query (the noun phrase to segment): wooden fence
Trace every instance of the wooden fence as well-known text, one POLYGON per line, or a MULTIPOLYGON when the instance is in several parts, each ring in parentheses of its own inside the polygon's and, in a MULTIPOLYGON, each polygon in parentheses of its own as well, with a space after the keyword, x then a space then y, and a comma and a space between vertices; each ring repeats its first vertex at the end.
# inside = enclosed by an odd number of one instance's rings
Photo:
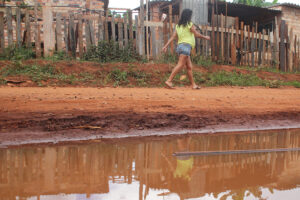
MULTIPOLYGON (((4 11, 0 11, 0 51, 4 51, 5 48, 12 45, 29 47, 35 46, 37 57, 50 55, 55 51, 64 51, 73 56, 82 57, 84 53, 93 45, 97 45, 100 40, 111 40, 117 42, 121 48, 126 48, 130 41, 138 53, 143 56, 154 59, 158 58, 162 55, 161 50, 171 35, 178 20, 178 16, 169 17, 162 22, 146 21, 144 15, 143 11, 133 19, 131 10, 128 10, 128 14, 121 17, 108 16, 108 10, 106 14, 102 11, 95 13, 91 13, 78 9, 71 13, 58 13, 50 6, 45 5, 42 9, 34 8, 15 8, 7 7, 4 11)), ((258 24, 246 25, 237 18, 236 18, 229 23, 226 16, 221 15, 212 17, 212 26, 206 25, 200 25, 199 28, 202 34, 211 36, 211 41, 197 39, 197 44, 193 54, 202 56, 222 64, 228 64, 258 67, 272 67, 277 68, 283 71, 300 71, 300 36, 293 34, 293 29, 283 19, 279 25, 276 20, 275 26, 272 31, 264 30, 258 31, 258 24), (218 23, 215 23, 214 19, 218 19, 218 23)), ((169 48, 169 53, 174 55, 176 47, 175 41, 169 48)), ((172 9, 170 8, 169 16, 172 16, 172 9)))

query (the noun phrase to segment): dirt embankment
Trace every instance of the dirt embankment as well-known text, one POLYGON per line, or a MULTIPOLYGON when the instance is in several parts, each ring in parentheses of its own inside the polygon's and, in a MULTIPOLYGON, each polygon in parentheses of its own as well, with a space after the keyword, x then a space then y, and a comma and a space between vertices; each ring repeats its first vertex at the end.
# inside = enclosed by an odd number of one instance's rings
POLYGON ((300 90, 294 88, 272 89, 257 87, 246 88, 240 87, 205 88, 198 90, 193 90, 189 88, 179 88, 172 90, 161 88, 32 88, 19 88, 1 87, 0 92, 0 145, 53 141, 60 141, 82 139, 95 139, 101 137, 115 137, 145 135, 152 135, 159 131, 163 133, 178 133, 182 131, 194 132, 221 131, 233 129, 239 130, 259 128, 257 129, 288 127, 295 127, 300 126, 300 90))

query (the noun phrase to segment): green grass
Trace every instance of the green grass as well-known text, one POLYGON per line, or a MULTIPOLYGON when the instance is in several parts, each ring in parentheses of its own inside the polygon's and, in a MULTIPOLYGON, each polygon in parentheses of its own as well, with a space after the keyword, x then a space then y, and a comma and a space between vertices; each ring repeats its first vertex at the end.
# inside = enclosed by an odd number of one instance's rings
POLYGON ((235 72, 231 72, 219 71, 221 72, 212 73, 207 75, 205 83, 205 85, 210 86, 267 86, 269 82, 258 77, 254 74, 243 74, 235 72))
POLYGON ((281 84, 287 86, 292 86, 296 88, 300 88, 300 82, 298 81, 292 81, 288 82, 285 82, 281 84))
POLYGON ((32 48, 21 47, 11 46, 9 47, 4 49, 4 53, 3 51, 0 55, 0 60, 9 60, 13 61, 24 60, 31 59, 36 57, 35 53, 32 48))

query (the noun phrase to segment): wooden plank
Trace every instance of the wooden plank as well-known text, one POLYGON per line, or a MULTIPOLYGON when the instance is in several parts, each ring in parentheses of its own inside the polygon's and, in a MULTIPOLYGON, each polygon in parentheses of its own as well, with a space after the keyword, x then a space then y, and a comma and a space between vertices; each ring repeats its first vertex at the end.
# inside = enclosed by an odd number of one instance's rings
POLYGON ((239 31, 239 18, 237 17, 235 17, 235 30, 236 28, 235 42, 236 48, 240 48, 240 44, 239 31))
POLYGON ((255 55, 254 53, 255 57, 254 59, 255 59, 254 63, 255 61, 256 66, 258 66, 258 43, 259 39, 258 28, 258 22, 255 22, 255 39, 256 37, 255 44, 255 55))
POLYGON ((17 8, 16 9, 16 37, 17 43, 16 41, 17 47, 21 47, 22 43, 21 34, 21 11, 19 7, 17 8))
POLYGON ((292 46, 293 48, 294 39, 293 28, 291 27, 289 35, 288 51, 289 55, 289 71, 292 72, 294 67, 293 66, 293 50, 292 46))
MULTIPOLYGON (((98 44, 99 42, 104 40, 104 35, 105 35, 103 23, 102 16, 102 11, 100 11, 98 19, 98 44)), ((81 23, 82 25, 82 22, 81 23)))
POLYGON ((128 12, 128 17, 129 21, 128 19, 129 23, 129 38, 132 43, 133 37, 133 25, 132 16, 132 12, 130 9, 128 12))
POLYGON ((135 35, 136 37, 135 42, 136 52, 139 53, 140 52, 139 49, 139 39, 140 29, 138 21, 139 21, 137 14, 135 17, 135 28, 136 26, 135 35))
POLYGON ((252 29, 251 42, 251 66, 254 67, 255 65, 255 52, 254 54, 255 48, 255 41, 254 36, 255 32, 254 34, 255 30, 255 28, 253 25, 252 29))
POLYGON ((211 22, 212 30, 211 37, 212 35, 211 40, 211 48, 212 48, 211 50, 212 60, 215 61, 215 23, 214 19, 215 13, 215 2, 214 0, 210 1, 212 2, 212 9, 211 22))
POLYGON ((70 47, 71 53, 73 57, 76 57, 76 44, 75 35, 75 31, 74 26, 75 28, 74 19, 74 14, 72 13, 70 13, 69 28, 69 35, 70 47))
POLYGON ((259 32, 259 36, 258 47, 258 65, 259 67, 262 63, 262 43, 261 32, 259 32))
POLYGON ((68 31, 68 27, 66 17, 63 17, 64 27, 64 36, 65 50, 68 55, 69 52, 69 42, 68 31))
MULTIPOLYGON (((147 25, 146 26, 146 52, 148 62, 149 60, 150 54, 149 50, 150 52, 149 36, 149 29, 147 25)), ((146 15, 146 21, 150 20, 148 19, 149 15, 149 0, 146 0, 146 13, 145 11, 146 15)))
POLYGON ((35 0, 34 10, 35 24, 35 43, 36 53, 36 57, 39 58, 41 57, 41 51, 40 34, 40 27, 38 21, 38 5, 37 0, 35 0))
MULTIPOLYGON (((207 58, 209 54, 209 44, 208 40, 205 40, 205 57, 207 58)), ((208 27, 206 24, 205 29, 205 34, 207 37, 208 33, 208 29, 207 31, 208 27)))
POLYGON ((166 44, 168 40, 168 29, 167 20, 165 20, 164 23, 163 30, 163 34, 164 44, 166 44))
POLYGON ((159 39, 158 37, 159 44, 158 42, 159 46, 158 44, 157 58, 159 58, 159 55, 163 55, 159 53, 163 50, 162 49, 164 44, 163 41, 163 31, 162 27, 158 27, 158 33, 159 39))
POLYGON ((250 25, 247 26, 248 31, 247 44, 247 56, 246 57, 248 66, 250 66, 250 54, 251 46, 251 42, 250 37, 251 39, 250 34, 250 25))
POLYGON ((279 35, 280 27, 277 17, 275 17, 275 27, 276 25, 275 30, 274 40, 275 54, 275 58, 276 64, 275 62, 276 69, 278 69, 279 71, 280 65, 280 60, 279 62, 280 57, 279 52, 279 38, 280 40, 279 35), (276 42, 275 40, 276 38, 276 42))
POLYGON ((152 49, 152 56, 153 58, 157 58, 157 43, 156 34, 154 33, 156 33, 155 29, 157 28, 151 27, 150 29, 151 33, 152 49))
POLYGON ((270 30, 268 30, 268 34, 267 47, 267 66, 270 66, 271 64, 271 34, 270 30))
POLYGON ((112 40, 113 41, 115 42, 116 41, 116 37, 115 24, 115 19, 113 14, 112 16, 111 26, 112 34, 112 38, 111 36, 112 40))
POLYGON ((224 17, 221 13, 221 61, 224 62, 224 34, 223 30, 224 26, 224 17))
POLYGON ((109 13, 108 9, 105 14, 104 29, 105 29, 104 33, 105 31, 105 40, 108 41, 109 41, 109 37, 108 24, 108 13, 109 15, 108 11, 109 13))
POLYGON ((91 22, 87 19, 85 19, 85 32, 86 46, 88 51, 91 47, 92 45, 91 39, 90 26, 89 24, 91 22))
POLYGON ((7 32, 8 42, 8 46, 12 46, 13 44, 13 32, 12 17, 12 12, 11 7, 7 7, 6 9, 7 19, 6 18, 7 22, 7 32))
POLYGON ((56 30, 55 28, 56 33, 56 37, 57 51, 60 51, 58 52, 62 51, 63 47, 62 49, 62 34, 61 21, 62 23, 61 19, 62 21, 61 13, 57 13, 56 16, 56 30))
POLYGON ((54 55, 53 54, 55 49, 55 36, 53 28, 53 17, 52 8, 50 3, 46 3, 45 6, 42 7, 43 19, 43 35, 44 51, 44 55, 45 57, 54 55))
MULTIPOLYGON (((265 40, 262 39, 262 66, 266 65, 265 64, 266 51, 266 47, 265 42, 266 44, 265 40)), ((265 35, 266 31, 265 33, 265 29, 263 29, 263 35, 265 35)))
POLYGON ((298 65, 297 54, 297 35, 295 35, 294 42, 294 63, 295 71, 299 70, 298 69, 298 65))
POLYGON ((32 46, 31 41, 31 33, 30 18, 29 11, 30 10, 26 9, 25 18, 25 31, 26 35, 25 39, 26 47, 29 48, 32 46))
POLYGON ((118 39, 119 47, 122 49, 124 47, 123 42, 124 38, 123 33, 123 23, 119 22, 118 25, 118 39))
POLYGON ((285 36, 285 20, 281 20, 280 29, 280 44, 279 48, 280 56, 280 69, 281 71, 285 71, 286 67, 286 60, 285 43, 284 44, 285 36))
POLYGON ((145 35, 144 18, 144 0, 140 0, 140 10, 139 14, 140 18, 140 31, 141 29, 140 36, 140 40, 139 38, 140 45, 139 49, 140 51, 140 55, 145 56, 145 35))
POLYGON ((90 19, 89 22, 89 30, 90 34, 91 44, 94 45, 96 44, 95 39, 95 33, 93 23, 94 23, 92 19, 90 19))
POLYGON ((124 17, 124 36, 125 46, 127 49, 128 45, 128 24, 127 20, 128 22, 127 17, 128 16, 124 17))
MULTIPOLYGON (((83 56, 84 51, 83 42, 83 23, 82 14, 79 14, 78 19, 78 36, 79 56, 81 59, 83 56)), ((103 30, 100 29, 100 30, 102 33, 102 34, 99 35, 102 35, 102 41, 103 39, 103 34, 103 30)), ((99 36, 100 38, 101 40, 101 36, 99 36)))
POLYGON ((4 30, 4 12, 1 11, 0 14, 0 53, 4 52, 5 47, 5 43, 4 30))
MULTIPOLYGON (((169 36, 171 37, 173 33, 173 15, 172 8, 172 4, 170 4, 169 7, 169 36)), ((174 44, 172 41, 170 44, 170 53, 173 54, 174 52, 174 44)))
POLYGON ((240 51, 239 49, 240 53, 240 61, 239 65, 243 65, 244 64, 243 60, 244 54, 243 55, 244 41, 244 23, 242 20, 241 24, 240 33, 241 33, 240 38, 240 51))
MULTIPOLYGON (((235 39, 233 34, 232 33, 231 39, 231 64, 234 65, 236 64, 236 45, 235 41, 236 43, 236 37, 235 39)), ((232 28, 232 32, 233 32, 233 26, 232 28)))

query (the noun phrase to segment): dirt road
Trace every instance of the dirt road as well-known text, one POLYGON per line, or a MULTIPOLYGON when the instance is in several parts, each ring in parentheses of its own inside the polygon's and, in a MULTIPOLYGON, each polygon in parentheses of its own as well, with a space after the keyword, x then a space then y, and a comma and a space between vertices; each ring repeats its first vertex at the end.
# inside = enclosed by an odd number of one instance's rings
POLYGON ((154 135, 159 132, 163 134, 189 132, 212 132, 230 130, 235 130, 300 127, 300 90, 293 88, 271 89, 256 87, 246 88, 240 87, 205 88, 198 90, 194 90, 187 88, 179 88, 172 90, 161 88, 41 88, 1 87, 0 92, 0 145, 6 145, 26 143, 62 141, 70 140, 93 139, 108 137, 115 137, 145 135, 154 135))

